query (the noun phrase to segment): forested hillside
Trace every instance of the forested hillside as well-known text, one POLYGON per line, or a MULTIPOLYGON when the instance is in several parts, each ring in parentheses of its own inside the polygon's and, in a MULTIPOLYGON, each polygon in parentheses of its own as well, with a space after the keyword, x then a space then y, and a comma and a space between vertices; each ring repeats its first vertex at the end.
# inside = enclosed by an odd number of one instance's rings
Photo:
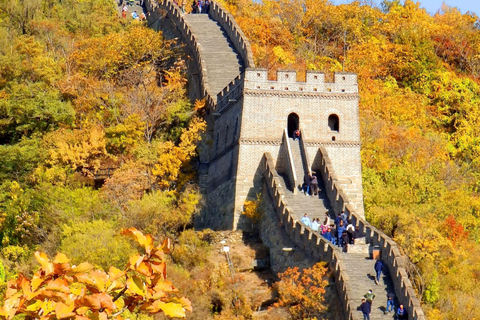
MULTIPOLYGON (((246 319, 266 301, 272 302, 271 287, 264 285, 268 273, 260 277, 251 271, 251 262, 259 252, 241 242, 242 234, 216 233, 208 230, 196 232, 192 229, 193 217, 200 207, 201 199, 195 180, 195 160, 197 144, 206 126, 200 115, 205 103, 189 101, 186 90, 187 78, 186 57, 178 43, 165 40, 160 33, 131 18, 121 18, 115 0, 0 0, 0 297, 9 299, 0 310, 0 319, 11 319, 16 312, 29 316, 67 318, 75 314, 92 319, 104 319, 123 312, 123 317, 133 319, 153 319, 144 313, 161 310, 162 290, 172 291, 171 282, 162 285, 165 274, 179 291, 177 296, 185 296, 192 302, 193 310, 186 315, 190 319, 246 319), (224 255, 220 251, 220 241, 225 239, 230 246, 235 267, 245 269, 233 278, 224 255), (173 246, 153 250, 151 243, 131 227, 154 236, 156 245, 168 238, 173 246), (141 246, 120 234, 134 235, 141 246), (149 298, 141 281, 149 283, 149 298), (10 289, 5 292, 10 279, 10 289)), ((185 311, 178 304, 168 308, 179 316, 185 311)), ((321 305, 321 298, 315 296, 315 306, 321 305)))
POLYGON ((432 16, 412 1, 384 0, 379 8, 357 2, 336 6, 326 0, 264 0, 260 2, 247 0, 232 0, 223 3, 234 15, 251 42, 256 64, 269 69, 272 75, 277 68, 322 70, 328 73, 343 70, 358 73, 361 99, 362 156, 366 218, 394 238, 409 257, 421 274, 417 281, 422 292, 424 305, 429 319, 472 319, 477 317, 476 304, 480 297, 479 283, 480 277, 480 216, 479 188, 480 184, 480 35, 478 17, 471 14, 462 14, 454 8, 444 6, 440 12, 432 16))

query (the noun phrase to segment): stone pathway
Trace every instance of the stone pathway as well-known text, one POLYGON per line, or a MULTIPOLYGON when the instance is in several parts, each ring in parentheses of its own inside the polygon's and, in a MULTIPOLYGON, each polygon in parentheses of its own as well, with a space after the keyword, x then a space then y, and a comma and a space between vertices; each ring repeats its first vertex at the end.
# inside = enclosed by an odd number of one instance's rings
POLYGON ((204 60, 207 65, 203 67, 206 71, 207 79, 212 93, 219 93, 231 82, 244 71, 244 65, 243 61, 236 51, 233 45, 229 40, 227 35, 218 23, 210 18, 207 14, 185 14, 184 19, 191 25, 191 30, 198 42, 202 47, 204 51, 204 60))
MULTIPOLYGON (((342 253, 347 273, 353 285, 351 295, 354 306, 360 306, 362 297, 371 289, 376 296, 373 302, 370 320, 383 319, 390 319, 394 318, 394 313, 384 314, 386 306, 386 296, 389 291, 395 292, 388 270, 383 276, 378 286, 374 283, 375 275, 374 266, 375 262, 370 256, 371 249, 369 245, 364 243, 364 238, 356 240, 357 244, 349 246, 349 253, 342 253)), ((331 218, 334 218, 326 193, 324 190, 324 184, 321 178, 319 178, 319 187, 320 191, 317 197, 304 195, 301 191, 295 195, 292 191, 285 188, 285 198, 288 202, 288 204, 293 210, 297 219, 300 220, 304 213, 307 213, 310 218, 319 218, 323 222, 325 216, 325 212, 329 212, 331 218)), ((364 319, 362 314, 359 310, 354 319, 364 319)), ((283 186, 286 186, 285 180, 283 186)), ((396 307, 399 307, 397 302, 396 307)))

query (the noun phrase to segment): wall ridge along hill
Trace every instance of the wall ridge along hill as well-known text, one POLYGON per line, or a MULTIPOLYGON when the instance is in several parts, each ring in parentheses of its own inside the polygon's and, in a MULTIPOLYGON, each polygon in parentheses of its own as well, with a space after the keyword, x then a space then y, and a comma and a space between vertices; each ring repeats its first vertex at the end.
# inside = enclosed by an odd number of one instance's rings
POLYGON ((320 236, 297 221, 299 211, 295 214, 285 199, 288 191, 290 197, 299 197, 296 190, 298 183, 303 182, 303 177, 298 177, 303 170, 316 171, 323 179, 332 214, 345 210, 359 230, 366 235, 366 242, 380 247, 382 258, 389 270, 398 300, 406 306, 409 313, 409 319, 425 319, 421 306, 410 281, 405 267, 407 258, 401 254, 395 242, 364 219, 361 177, 360 143, 358 107, 359 94, 356 75, 349 73, 335 73, 333 83, 327 83, 322 72, 307 72, 306 82, 297 82, 295 71, 277 71, 277 81, 267 80, 267 70, 255 68, 249 42, 231 15, 214 1, 211 6, 209 14, 183 14, 177 5, 168 0, 146 0, 145 5, 150 14, 149 21, 162 16, 175 27, 190 51, 198 70, 199 98, 206 98, 208 106, 206 115, 207 127, 205 150, 201 153, 199 171, 200 184, 207 203, 201 215, 195 222, 196 226, 224 230, 238 229, 247 230, 252 224, 241 214, 245 200, 254 198, 262 191, 267 193, 284 228, 297 247, 313 257, 328 262, 335 274, 337 290, 343 306, 345 319, 360 319, 361 313, 356 310, 359 296, 352 297, 355 278, 350 278, 342 254, 320 236), (300 129, 302 133, 302 143, 296 157, 301 156, 306 165, 294 174, 294 161, 288 140, 294 128, 300 129), (286 179, 293 179, 289 191, 279 174, 286 179))

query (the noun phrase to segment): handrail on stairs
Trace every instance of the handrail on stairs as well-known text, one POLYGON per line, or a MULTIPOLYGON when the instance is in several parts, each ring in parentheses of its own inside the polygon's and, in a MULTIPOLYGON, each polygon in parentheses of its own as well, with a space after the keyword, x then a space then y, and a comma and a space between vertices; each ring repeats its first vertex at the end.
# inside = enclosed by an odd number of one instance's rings
POLYGON ((311 177, 312 173, 309 163, 310 165, 309 157, 308 159, 308 154, 305 147, 305 131, 302 129, 300 129, 300 145, 302 157, 303 157, 302 160, 303 161, 309 175, 310 175, 311 177))
POLYGON ((288 132, 286 127, 284 130, 283 136, 283 140, 285 143, 287 147, 287 157, 289 168, 291 170, 285 170, 287 171, 287 175, 289 179, 292 186, 292 190, 294 194, 295 194, 299 193, 296 187, 298 179, 296 175, 296 173, 294 163, 292 152, 290 142, 288 138, 288 132))

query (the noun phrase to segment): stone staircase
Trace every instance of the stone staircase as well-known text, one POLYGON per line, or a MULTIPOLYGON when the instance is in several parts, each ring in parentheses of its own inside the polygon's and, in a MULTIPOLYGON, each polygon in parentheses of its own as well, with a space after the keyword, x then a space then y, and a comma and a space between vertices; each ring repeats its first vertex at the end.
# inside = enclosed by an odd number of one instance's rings
POLYGON ((216 94, 219 93, 244 70, 244 65, 243 61, 236 51, 233 45, 224 31, 218 23, 210 18, 207 14, 185 14, 184 19, 188 22, 197 41, 202 47, 204 51, 203 57, 205 64, 203 72, 207 75, 207 79, 211 92, 216 94))
MULTIPOLYGON (((371 259, 371 255, 372 249, 370 245, 365 243, 365 238, 356 239, 354 246, 349 244, 348 253, 342 253, 343 260, 347 271, 348 276, 354 285, 353 290, 350 296, 354 297, 353 302, 353 306, 360 306, 362 297, 371 289, 376 296, 372 306, 371 320, 380 319, 394 319, 394 313, 384 314, 387 299, 386 296, 388 292, 395 292, 387 267, 378 286, 374 283, 375 275, 374 266, 375 260, 371 259)), ((306 195, 301 192, 294 194, 292 190, 288 190, 286 182, 284 177, 283 185, 285 186, 285 198, 290 206, 293 210, 297 219, 300 220, 304 213, 307 213, 310 219, 319 218, 323 222, 327 212, 330 218, 334 219, 335 217, 326 193, 323 181, 319 175, 319 195, 315 197, 306 195)), ((301 165, 301 160, 298 153, 294 158, 294 166, 301 165)), ((363 319, 363 316, 359 310, 354 319, 363 319)), ((293 155, 295 142, 298 147, 298 140, 292 143, 292 153, 293 155)), ((296 171, 303 171, 303 166, 301 170, 296 169, 296 171)), ((398 308, 398 302, 395 307, 398 308)))

